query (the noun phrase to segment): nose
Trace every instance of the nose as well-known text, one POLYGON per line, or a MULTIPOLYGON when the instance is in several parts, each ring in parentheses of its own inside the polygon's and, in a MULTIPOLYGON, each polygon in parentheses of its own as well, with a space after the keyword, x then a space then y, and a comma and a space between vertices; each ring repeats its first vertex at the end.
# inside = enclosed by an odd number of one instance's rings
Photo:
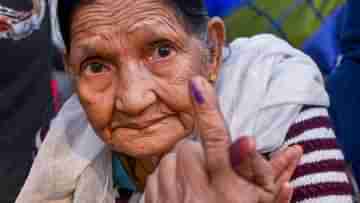
POLYGON ((115 103, 117 110, 128 115, 138 115, 150 106, 156 101, 156 96, 153 90, 153 82, 150 76, 141 66, 134 63, 130 64, 130 62, 125 68, 124 65, 121 69, 119 78, 118 82, 120 83, 116 91, 116 101, 115 103))

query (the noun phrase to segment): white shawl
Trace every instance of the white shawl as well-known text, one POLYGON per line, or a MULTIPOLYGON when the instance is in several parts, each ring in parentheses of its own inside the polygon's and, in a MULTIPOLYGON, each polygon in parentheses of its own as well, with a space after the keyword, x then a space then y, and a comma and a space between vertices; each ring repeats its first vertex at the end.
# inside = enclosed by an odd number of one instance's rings
MULTIPOLYGON (((248 38, 242 38, 237 40, 230 45, 229 57, 225 61, 217 85, 220 106, 225 118, 233 140, 242 135, 254 136, 257 140, 258 150, 262 152, 270 152, 280 147, 283 142, 289 127, 295 119, 303 105, 312 105, 328 107, 329 103, 328 97, 324 89, 323 79, 317 67, 310 58, 290 46, 285 42, 271 35, 266 34, 248 38)), ((113 203, 115 192, 113 188, 111 153, 101 140, 97 137, 87 120, 84 112, 78 101, 78 97, 74 95, 66 103, 52 124, 47 137, 42 146, 34 163, 29 176, 15 203, 113 203)), ((134 196, 134 202, 139 201, 134 196)))

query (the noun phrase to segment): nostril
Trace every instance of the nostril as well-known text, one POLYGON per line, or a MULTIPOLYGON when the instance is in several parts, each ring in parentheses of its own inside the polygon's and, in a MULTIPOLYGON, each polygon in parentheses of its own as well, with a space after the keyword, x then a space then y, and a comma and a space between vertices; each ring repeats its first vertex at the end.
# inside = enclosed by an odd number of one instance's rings
POLYGON ((150 106, 156 102, 156 96, 150 91, 149 91, 145 94, 137 94, 133 92, 129 93, 130 94, 125 94, 120 97, 116 98, 115 104, 116 106, 117 111, 119 111, 125 114, 130 116, 137 115, 141 114, 144 111, 150 106))

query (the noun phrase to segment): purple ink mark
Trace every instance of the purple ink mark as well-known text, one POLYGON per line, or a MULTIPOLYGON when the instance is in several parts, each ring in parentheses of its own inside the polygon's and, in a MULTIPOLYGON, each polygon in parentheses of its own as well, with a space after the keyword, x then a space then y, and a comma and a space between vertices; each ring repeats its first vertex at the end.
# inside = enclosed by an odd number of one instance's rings
POLYGON ((191 82, 191 92, 193 96, 195 99, 195 101, 199 104, 204 104, 205 100, 203 96, 194 83, 195 82, 191 82))

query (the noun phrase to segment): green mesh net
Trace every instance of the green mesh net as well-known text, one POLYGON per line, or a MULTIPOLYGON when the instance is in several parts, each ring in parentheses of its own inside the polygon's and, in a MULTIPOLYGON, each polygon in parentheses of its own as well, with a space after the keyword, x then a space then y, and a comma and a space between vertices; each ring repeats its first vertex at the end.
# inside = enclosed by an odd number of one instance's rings
POLYGON ((345 2, 344 0, 249 0, 247 4, 232 15, 226 18, 227 30, 229 40, 242 36, 250 36, 259 33, 273 33, 287 40, 294 46, 300 47, 304 40, 311 36, 319 27, 325 18, 337 7, 345 2))

